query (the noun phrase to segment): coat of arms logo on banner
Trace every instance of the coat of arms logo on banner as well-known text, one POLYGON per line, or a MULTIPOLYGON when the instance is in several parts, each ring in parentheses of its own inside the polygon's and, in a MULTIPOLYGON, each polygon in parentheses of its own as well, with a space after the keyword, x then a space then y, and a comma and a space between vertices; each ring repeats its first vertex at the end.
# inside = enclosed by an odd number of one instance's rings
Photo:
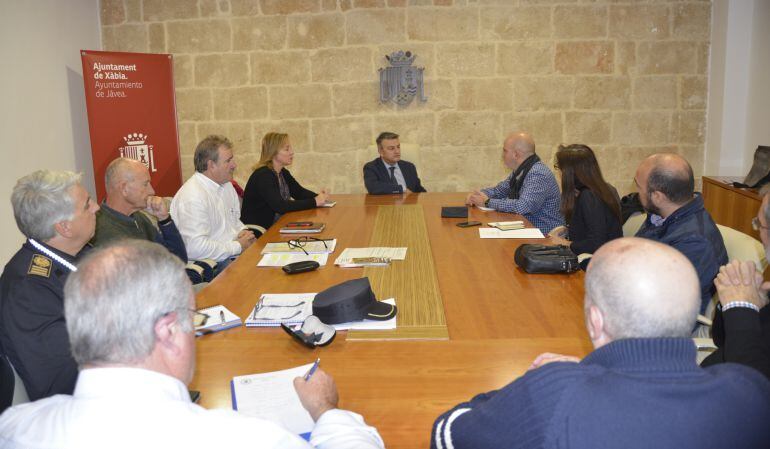
POLYGON ((141 133, 130 133, 122 138, 126 144, 125 146, 119 147, 120 157, 136 160, 142 163, 152 172, 157 172, 154 162, 153 145, 149 145, 146 143, 148 136, 141 133))
POLYGON ((400 106, 405 106, 411 103, 415 96, 419 94, 420 101, 426 102, 427 98, 424 94, 423 75, 424 67, 413 67, 412 64, 416 56, 409 51, 397 51, 385 56, 392 66, 379 69, 380 83, 380 102, 385 103, 391 100, 400 106))

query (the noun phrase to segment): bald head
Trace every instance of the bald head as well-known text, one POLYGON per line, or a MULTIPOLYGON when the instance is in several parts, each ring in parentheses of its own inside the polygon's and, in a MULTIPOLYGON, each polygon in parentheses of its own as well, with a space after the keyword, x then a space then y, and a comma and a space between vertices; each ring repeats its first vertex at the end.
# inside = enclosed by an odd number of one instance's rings
POLYGON ((503 160, 506 166, 514 170, 518 168, 524 161, 535 153, 535 145, 533 139, 529 134, 522 132, 517 132, 507 136, 503 144, 503 160))
POLYGON ((150 173, 144 164, 135 160, 124 158, 119 158, 112 161, 108 166, 105 173, 106 202, 109 207, 124 214, 129 215, 146 207, 148 198, 155 193, 152 187, 150 173))
MULTIPOLYGON (((628 338, 688 337, 695 323, 700 304, 699 280, 693 266, 683 254, 669 246, 648 239, 632 238, 622 238, 611 241, 600 248, 593 256, 586 275, 585 284, 585 304, 587 319, 591 320, 591 307, 598 309, 603 317, 602 331, 606 334, 607 341, 628 338)), ((592 323, 588 323, 590 334, 592 323)))
POLYGON ((525 132, 516 132, 508 135, 505 140, 504 145, 506 147, 510 146, 512 148, 520 152, 525 158, 535 153, 535 143, 531 135, 525 132))
POLYGON ((649 156, 641 163, 637 173, 637 184, 644 182, 647 192, 662 192, 668 200, 677 205, 683 205, 692 199, 694 190, 694 177, 692 169, 687 160, 677 154, 667 153, 660 153, 649 156))
POLYGON ((105 172, 105 187, 107 191, 117 189, 121 183, 130 181, 136 178, 140 174, 148 169, 140 162, 132 159, 124 158, 117 158, 109 164, 105 172))

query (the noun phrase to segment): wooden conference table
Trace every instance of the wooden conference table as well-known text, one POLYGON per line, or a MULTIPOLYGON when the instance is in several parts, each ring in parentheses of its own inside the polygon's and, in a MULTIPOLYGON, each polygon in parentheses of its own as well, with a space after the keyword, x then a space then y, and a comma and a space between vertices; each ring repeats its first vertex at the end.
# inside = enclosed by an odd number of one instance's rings
MULTIPOLYGON (((518 269, 513 262, 514 248, 527 240, 479 239, 478 227, 460 228, 454 225, 463 219, 440 218, 441 207, 463 205, 464 193, 429 193, 405 196, 334 195, 337 206, 287 214, 196 297, 198 308, 222 303, 239 316, 246 317, 261 293, 317 292, 345 280, 362 277, 363 268, 337 268, 332 262, 344 247, 368 247, 380 205, 421 207, 449 336, 436 339, 363 341, 350 339, 341 331, 331 345, 313 350, 303 347, 278 328, 237 328, 198 338, 195 376, 190 388, 201 391, 201 405, 207 408, 231 408, 230 380, 235 376, 285 369, 321 359, 321 367, 334 377, 340 393, 340 407, 362 414, 368 423, 378 429, 389 449, 428 447, 432 423, 439 414, 478 393, 499 388, 523 374, 533 359, 543 351, 583 356, 592 350, 582 321, 583 274, 559 275, 529 275, 518 269), (277 232, 283 223, 299 220, 325 221, 327 228, 317 237, 338 238, 337 248, 327 265, 314 272, 290 276, 275 268, 257 268, 264 243, 289 239, 277 232)), ((469 219, 483 222, 512 220, 514 215, 471 209, 469 219)), ((416 256, 408 251, 406 259, 416 256)))

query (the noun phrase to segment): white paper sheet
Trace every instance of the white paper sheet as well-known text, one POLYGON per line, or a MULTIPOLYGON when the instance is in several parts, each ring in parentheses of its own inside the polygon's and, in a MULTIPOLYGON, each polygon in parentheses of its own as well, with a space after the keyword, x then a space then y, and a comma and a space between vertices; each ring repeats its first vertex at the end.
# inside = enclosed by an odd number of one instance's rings
POLYGON ((479 234, 481 239, 531 239, 546 238, 538 228, 527 228, 515 230, 504 231, 494 228, 479 228, 479 234))
POLYGON ((319 207, 324 207, 329 208, 333 207, 338 203, 335 201, 327 201, 322 205, 319 207))
POLYGON ((313 364, 313 363, 285 370, 251 375, 234 377, 232 381, 233 395, 233 407, 240 413, 250 416, 266 419, 280 424, 291 432, 298 434, 311 432, 314 426, 312 418, 308 412, 303 408, 293 385, 294 378, 304 376, 313 364))
MULTIPOLYGON (((387 330, 396 329, 397 325, 397 315, 389 320, 382 321, 368 320, 336 324, 332 325, 336 330, 387 330)), ((395 298, 390 298, 382 301, 395 306, 395 298)))
POLYGON ((390 258, 392 260, 404 260, 406 255, 407 249, 406 247, 373 247, 369 248, 347 248, 339 255, 335 261, 335 265, 350 264, 352 259, 355 258, 382 257, 390 258))
POLYGON ((494 209, 492 208, 481 206, 474 206, 478 209, 485 212, 492 211, 494 211, 494 209))
POLYGON ((337 239, 330 239, 323 241, 310 241, 304 242, 302 247, 290 246, 287 241, 281 242, 273 242, 267 243, 260 253, 262 254, 294 254, 305 255, 305 251, 309 254, 316 254, 333 253, 336 247, 337 239))
POLYGON ((274 253, 272 254, 265 254, 258 264, 257 267, 281 267, 290 263, 312 260, 318 262, 321 267, 327 264, 328 254, 313 254, 307 255, 301 254, 279 253, 274 253))

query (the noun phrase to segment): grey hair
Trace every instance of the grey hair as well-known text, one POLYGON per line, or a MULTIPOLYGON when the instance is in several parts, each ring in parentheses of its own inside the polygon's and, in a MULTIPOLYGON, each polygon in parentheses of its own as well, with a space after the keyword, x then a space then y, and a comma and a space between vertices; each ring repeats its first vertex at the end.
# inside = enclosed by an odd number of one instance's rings
POLYGON ((700 294, 696 273, 691 263, 678 251, 666 245, 654 241, 635 238, 623 238, 612 241, 610 246, 618 252, 611 255, 604 253, 599 257, 595 254, 585 278, 585 308, 595 305, 604 313, 606 333, 616 340, 626 338, 677 338, 690 336, 700 307, 700 294), (656 268, 662 258, 666 259, 667 274, 659 273, 656 268), (671 270, 686 270, 678 275, 671 270), (644 253, 655 257, 645 258, 644 253), (653 295, 655 299, 650 300, 649 295, 653 295))
POLYGON ((72 219, 75 212, 75 205, 70 193, 71 188, 81 182, 82 174, 66 171, 38 170, 19 179, 13 189, 11 199, 15 220, 20 231, 27 237, 42 241, 47 241, 56 235, 54 225, 62 221, 72 219))
POLYGON ((131 176, 133 175, 126 168, 135 160, 121 157, 110 162, 105 171, 105 187, 108 189, 115 183, 124 179, 126 175, 131 176))
POLYGON ((193 328, 191 314, 187 312, 192 294, 192 288, 181 261, 158 243, 140 240, 120 240, 92 252, 78 264, 78 271, 69 274, 64 291, 64 308, 72 355, 79 365, 93 364, 138 363, 151 354, 156 343, 155 324, 160 318, 172 312, 177 312, 177 321, 183 331, 188 332, 193 328))
POLYGON ((395 133, 386 131, 387 132, 384 132, 380 133, 376 139, 376 143, 378 148, 382 148, 382 141, 385 140, 389 140, 398 139, 399 135, 395 133))
POLYGON ((204 173, 208 168, 208 161, 218 162, 219 154, 218 149, 223 146, 229 149, 233 147, 232 142, 226 137, 218 135, 209 135, 200 142, 197 146, 194 153, 194 165, 197 172, 204 173))

